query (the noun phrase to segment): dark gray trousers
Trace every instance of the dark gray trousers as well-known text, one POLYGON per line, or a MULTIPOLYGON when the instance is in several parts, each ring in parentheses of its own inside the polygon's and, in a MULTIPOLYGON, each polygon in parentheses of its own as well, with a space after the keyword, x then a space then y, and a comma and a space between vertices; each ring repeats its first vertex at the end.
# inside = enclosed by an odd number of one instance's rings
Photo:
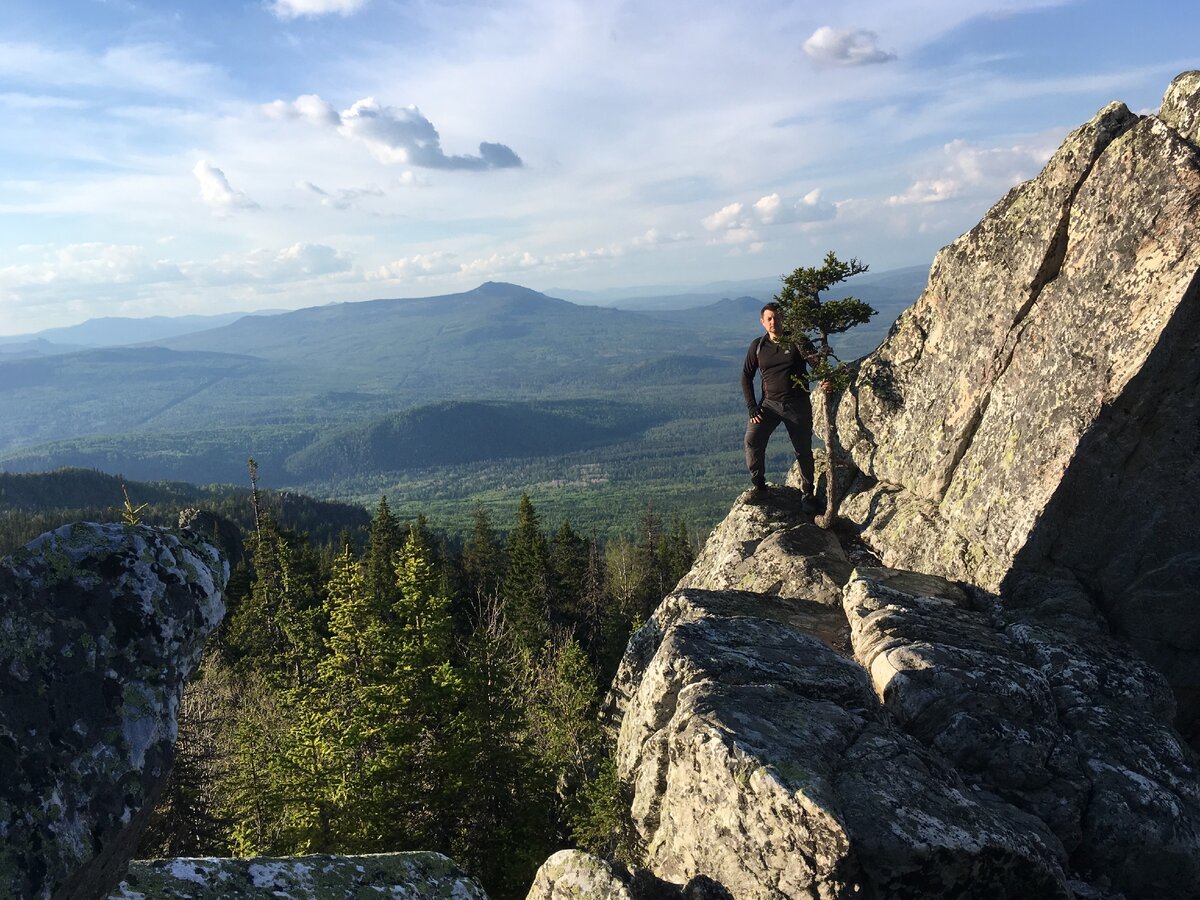
POLYGON ((813 427, 811 405, 807 398, 786 403, 770 400, 764 401, 759 408, 762 416, 760 423, 749 422, 744 439, 746 464, 753 484, 760 485, 765 484, 765 456, 769 438, 781 422, 785 425, 799 465, 803 488, 807 491, 812 491, 814 483, 814 462, 812 450, 813 427))

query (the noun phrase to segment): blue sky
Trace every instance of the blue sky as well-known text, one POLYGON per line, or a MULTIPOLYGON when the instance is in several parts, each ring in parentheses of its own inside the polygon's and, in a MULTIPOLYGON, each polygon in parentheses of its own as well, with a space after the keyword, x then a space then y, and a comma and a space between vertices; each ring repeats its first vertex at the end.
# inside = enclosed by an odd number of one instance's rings
POLYGON ((776 275, 819 260, 827 248, 865 260, 876 271, 930 261, 937 249, 967 229, 1015 182, 1034 175, 1064 135, 1111 99, 1151 113, 1174 74, 1200 65, 1200 14, 1191 3, 1028 0, 815 0, 809 2, 617 0, 209 0, 206 4, 120 0, 3 0, 0 20, 0 334, 23 333, 106 315, 170 315, 303 306, 335 301, 441 294, 500 279, 543 290, 691 284, 776 275))

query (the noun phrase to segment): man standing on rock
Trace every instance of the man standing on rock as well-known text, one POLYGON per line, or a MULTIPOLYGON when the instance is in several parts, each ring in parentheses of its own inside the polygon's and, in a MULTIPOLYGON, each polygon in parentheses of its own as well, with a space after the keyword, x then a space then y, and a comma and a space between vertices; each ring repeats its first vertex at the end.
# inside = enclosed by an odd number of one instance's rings
POLYGON ((813 494, 814 464, 812 449, 813 422, 810 398, 804 385, 807 381, 806 355, 815 352, 811 342, 802 336, 796 341, 784 341, 783 318, 779 305, 773 302, 762 307, 760 319, 766 333, 751 343, 743 367, 741 384, 750 419, 745 434, 745 456, 753 487, 752 498, 761 498, 766 494, 765 459, 768 440, 780 423, 784 423, 793 446, 801 475, 802 507, 809 514, 819 509, 813 494), (756 371, 761 372, 762 400, 756 399, 754 377, 756 371))

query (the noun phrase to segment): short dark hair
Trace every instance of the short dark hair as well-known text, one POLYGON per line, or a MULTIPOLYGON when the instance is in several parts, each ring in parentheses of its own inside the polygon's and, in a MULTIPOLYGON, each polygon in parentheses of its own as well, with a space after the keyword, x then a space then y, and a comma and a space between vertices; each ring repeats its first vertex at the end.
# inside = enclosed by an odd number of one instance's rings
POLYGON ((782 310, 779 303, 772 301, 763 306, 760 312, 760 320, 767 310, 771 310, 778 313, 782 310))

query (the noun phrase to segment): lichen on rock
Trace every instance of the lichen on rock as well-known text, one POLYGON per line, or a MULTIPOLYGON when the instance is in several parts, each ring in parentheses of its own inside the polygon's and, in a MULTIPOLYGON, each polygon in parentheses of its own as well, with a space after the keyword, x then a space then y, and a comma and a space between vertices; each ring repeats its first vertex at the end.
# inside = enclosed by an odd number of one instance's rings
POLYGON ((193 536, 149 527, 79 523, 43 535, 0 564, 0 845, 0 893, 17 898, 93 898, 116 882, 170 769, 177 726, 176 715, 184 682, 197 665, 206 638, 223 616, 228 566, 216 549, 193 536))
POLYGON ((300 857, 256 858, 206 858, 136 861, 108 900, 294 900, 373 900, 380 897, 417 898, 424 900, 488 900, 483 889, 448 858, 433 851, 346 856, 318 854, 300 857))

